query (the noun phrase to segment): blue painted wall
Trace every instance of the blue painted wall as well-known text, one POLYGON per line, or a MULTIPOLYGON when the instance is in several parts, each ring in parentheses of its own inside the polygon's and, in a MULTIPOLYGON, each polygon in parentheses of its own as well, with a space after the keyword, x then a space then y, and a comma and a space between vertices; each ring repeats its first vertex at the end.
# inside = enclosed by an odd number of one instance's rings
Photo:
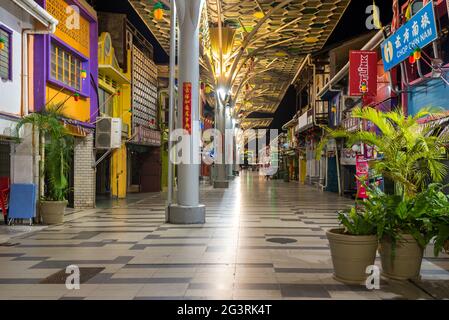
POLYGON ((422 86, 417 86, 411 89, 412 92, 408 94, 408 111, 410 115, 415 115, 421 108, 431 106, 434 107, 441 107, 449 111, 449 86, 446 85, 443 80, 439 79, 435 79, 428 82, 422 86))

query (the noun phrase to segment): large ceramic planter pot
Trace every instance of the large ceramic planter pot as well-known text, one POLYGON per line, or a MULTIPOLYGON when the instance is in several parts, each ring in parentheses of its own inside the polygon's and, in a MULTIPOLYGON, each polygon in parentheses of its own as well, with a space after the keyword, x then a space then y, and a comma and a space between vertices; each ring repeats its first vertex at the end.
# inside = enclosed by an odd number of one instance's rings
POLYGON ((40 201, 40 213, 43 224, 60 224, 64 222, 65 210, 67 206, 67 201, 40 201))
POLYGON ((391 239, 386 237, 381 241, 380 250, 382 266, 382 275, 392 279, 399 280, 419 279, 424 250, 410 234, 403 234, 397 242, 394 254, 392 254, 393 248, 391 239))
POLYGON ((363 236, 345 235, 343 229, 332 229, 326 233, 329 241, 334 271, 334 278, 339 281, 350 284, 364 284, 368 276, 366 273, 366 268, 371 265, 374 265, 378 243, 377 237, 375 235, 363 236))

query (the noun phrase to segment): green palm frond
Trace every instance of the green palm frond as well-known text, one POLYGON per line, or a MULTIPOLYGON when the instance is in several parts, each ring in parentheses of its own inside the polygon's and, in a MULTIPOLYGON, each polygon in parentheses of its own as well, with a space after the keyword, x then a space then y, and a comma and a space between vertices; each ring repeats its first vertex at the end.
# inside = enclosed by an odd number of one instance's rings
POLYGON ((394 133, 394 128, 388 120, 380 113, 375 109, 368 107, 362 108, 355 108, 352 112, 352 117, 361 119, 366 120, 371 122, 379 128, 383 135, 389 136, 394 133))
POLYGON ((32 113, 21 119, 16 127, 16 134, 19 138, 20 129, 27 124, 31 124, 38 133, 40 137, 45 137, 46 142, 45 147, 44 172, 41 172, 48 183, 46 186, 46 197, 50 200, 61 201, 65 199, 69 185, 67 177, 70 168, 69 165, 70 154, 73 149, 73 138, 68 132, 62 121, 63 114, 58 106, 50 105, 43 111, 36 113, 32 113))
POLYGON ((317 160, 320 160, 322 156, 322 152, 328 143, 330 139, 340 139, 349 138, 350 136, 347 131, 343 129, 339 129, 333 130, 329 128, 325 127, 324 127, 326 134, 321 140, 317 146, 316 151, 316 156, 317 160))

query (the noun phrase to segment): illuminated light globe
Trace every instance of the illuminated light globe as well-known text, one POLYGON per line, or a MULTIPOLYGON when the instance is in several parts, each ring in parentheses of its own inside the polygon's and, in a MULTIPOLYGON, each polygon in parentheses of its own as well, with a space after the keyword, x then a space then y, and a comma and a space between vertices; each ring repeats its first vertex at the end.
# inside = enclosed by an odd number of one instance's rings
POLYGON ((83 69, 83 71, 82 69, 80 75, 82 79, 86 79, 87 77, 87 71, 83 69))

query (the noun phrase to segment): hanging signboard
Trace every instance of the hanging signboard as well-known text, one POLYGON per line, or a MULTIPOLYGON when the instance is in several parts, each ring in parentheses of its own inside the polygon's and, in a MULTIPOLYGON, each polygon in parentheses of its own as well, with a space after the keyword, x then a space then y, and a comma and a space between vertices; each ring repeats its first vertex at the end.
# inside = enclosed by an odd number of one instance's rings
POLYGON ((139 145, 156 146, 160 146, 161 144, 161 135, 160 131, 153 130, 149 128, 142 126, 136 126, 134 130, 135 134, 131 142, 139 145))
POLYGON ((423 48, 438 38, 433 1, 431 1, 419 11, 406 23, 381 44, 382 59, 383 59, 385 71, 388 71, 411 56, 415 50, 423 48))
POLYGON ((344 148, 341 153, 341 157, 340 161, 341 165, 354 166, 356 165, 356 159, 357 153, 350 148, 344 148))
POLYGON ((369 166, 368 162, 364 157, 363 155, 358 155, 356 159, 356 166, 357 188, 357 198, 360 199, 367 199, 368 195, 366 186, 369 182, 369 166))
POLYGON ((183 127, 190 135, 192 131, 191 125, 192 125, 191 117, 192 105, 192 86, 190 82, 187 82, 183 83, 183 127))
POLYGON ((377 92, 377 52, 373 51, 350 51, 350 81, 349 96, 376 96, 377 92))

